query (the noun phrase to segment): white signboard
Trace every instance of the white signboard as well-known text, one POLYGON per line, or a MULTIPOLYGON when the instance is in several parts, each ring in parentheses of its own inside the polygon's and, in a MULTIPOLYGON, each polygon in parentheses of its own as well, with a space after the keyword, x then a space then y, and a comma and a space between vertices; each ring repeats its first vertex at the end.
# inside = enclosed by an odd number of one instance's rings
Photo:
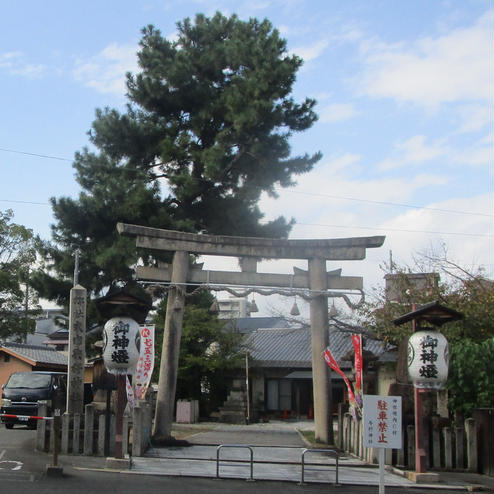
POLYGON ((400 396, 389 396, 363 395, 363 439, 364 447, 402 449, 402 405, 400 396))

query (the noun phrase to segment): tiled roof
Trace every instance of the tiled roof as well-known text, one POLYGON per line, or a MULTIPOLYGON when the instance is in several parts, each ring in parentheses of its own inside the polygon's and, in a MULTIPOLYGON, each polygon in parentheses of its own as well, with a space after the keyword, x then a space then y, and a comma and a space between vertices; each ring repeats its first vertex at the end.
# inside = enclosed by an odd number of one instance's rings
MULTIPOLYGON (((285 328, 283 329, 261 329, 253 332, 246 337, 245 346, 248 350, 250 355, 255 361, 254 366, 265 367, 291 367, 308 368, 312 367, 312 357, 310 328, 285 328)), ((330 350, 342 368, 350 368, 352 363, 343 359, 349 352, 353 352, 353 347, 349 332, 332 332, 330 336, 330 350)), ((369 351, 378 356, 384 353, 382 342, 366 338, 364 350, 369 351)))
POLYGON ((229 320, 225 325, 225 328, 234 329, 241 333, 250 333, 253 331, 261 329, 280 328, 287 328, 287 321, 281 317, 243 317, 229 320))
POLYGON ((45 364, 66 365, 68 364, 68 360, 66 356, 52 348, 44 346, 33 345, 29 345, 18 343, 3 343, 2 347, 21 356, 37 363, 38 364, 45 364))

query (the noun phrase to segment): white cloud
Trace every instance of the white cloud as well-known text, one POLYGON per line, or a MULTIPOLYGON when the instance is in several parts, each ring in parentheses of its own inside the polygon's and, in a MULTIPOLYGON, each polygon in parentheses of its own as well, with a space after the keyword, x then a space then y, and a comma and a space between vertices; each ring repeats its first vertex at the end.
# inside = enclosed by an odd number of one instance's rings
POLYGON ((411 165, 419 165, 443 157, 447 163, 456 163, 474 166, 491 164, 494 150, 492 138, 481 139, 469 146, 456 148, 444 145, 442 141, 427 143, 425 135, 417 135, 406 140, 395 143, 391 157, 386 158, 377 164, 377 168, 382 171, 385 171, 411 165))
POLYGON ((492 122, 493 111, 491 105, 481 104, 473 104, 469 105, 465 105, 459 108, 458 111, 461 122, 458 132, 461 133, 475 132, 481 130, 487 126, 492 122))
POLYGON ((324 166, 332 174, 334 174, 349 167, 350 166, 355 164, 359 162, 361 157, 356 154, 347 153, 343 155, 332 159, 324 166))
POLYGON ((379 163, 377 167, 381 170, 388 170, 394 168, 402 167, 411 164, 419 164, 439 157, 447 154, 449 150, 440 143, 426 144, 426 137, 422 135, 416 135, 404 141, 397 142, 394 147, 395 151, 394 154, 398 156, 394 158, 387 158, 379 163))
MULTIPOLYGON (((401 262, 411 263, 412 255, 425 250, 432 246, 438 248, 441 243, 445 244, 451 257, 464 266, 478 266, 492 259, 492 250, 494 245, 492 217, 480 216, 492 211, 492 195, 486 194, 463 198, 454 198, 429 205, 432 208, 445 209, 475 213, 480 215, 441 213, 426 209, 409 211, 382 223, 382 227, 388 230, 386 245, 396 253, 400 253, 401 262), (403 233, 396 230, 408 230, 413 233, 403 233)), ((491 277, 494 265, 485 265, 491 277)))
POLYGON ((479 145, 476 147, 474 147, 463 149, 452 154, 453 161, 457 163, 475 166, 480 165, 492 165, 494 153, 494 149, 491 141, 488 145, 479 145))
POLYGON ((324 51, 328 45, 328 40, 319 40, 310 45, 301 46, 290 51, 300 57, 306 62, 310 61, 319 57, 324 51))
POLYGON ((392 98, 400 102, 411 102, 429 107, 433 107, 441 103, 462 101, 492 101, 494 85, 494 73, 490 61, 494 56, 493 29, 493 11, 485 13, 473 26, 453 30, 447 34, 436 38, 422 38, 410 44, 391 45, 372 41, 361 44, 366 68, 360 81, 364 93, 374 97, 392 98))
MULTIPOLYGON (((405 203, 424 187, 441 186, 448 182, 448 177, 426 173, 418 174, 412 179, 406 178, 379 178, 363 179, 360 170, 360 155, 348 153, 320 164, 309 174, 299 177, 297 187, 279 190, 279 198, 275 200, 263 195, 260 205, 261 210, 266 213, 266 219, 272 219, 280 215, 290 218, 294 217, 298 223, 325 225, 341 225, 341 232, 346 233, 353 231, 347 228, 352 225, 375 227, 391 215, 396 213, 396 208, 382 206, 379 202, 405 203)), ((301 237, 328 237, 328 228, 310 226, 294 229, 294 235, 301 237)), ((363 232, 356 230, 361 236, 363 232)))
POLYGON ((25 61, 25 58, 22 52, 17 51, 13 52, 7 52, 0 55, 0 70, 4 70, 11 75, 18 75, 31 78, 41 76, 46 70, 46 66, 42 64, 32 64, 25 61))
POLYGON ((119 95, 123 95, 126 90, 125 84, 126 80, 125 76, 128 71, 134 72, 138 69, 136 53, 138 46, 134 44, 122 45, 113 42, 98 54, 88 60, 79 60, 76 67, 73 72, 75 78, 88 86, 93 88, 102 93, 113 93, 119 95))
POLYGON ((337 122, 350 119, 358 114, 358 113, 353 104, 349 103, 347 104, 342 103, 338 104, 334 104, 324 107, 320 113, 320 121, 324 123, 330 123, 337 122))

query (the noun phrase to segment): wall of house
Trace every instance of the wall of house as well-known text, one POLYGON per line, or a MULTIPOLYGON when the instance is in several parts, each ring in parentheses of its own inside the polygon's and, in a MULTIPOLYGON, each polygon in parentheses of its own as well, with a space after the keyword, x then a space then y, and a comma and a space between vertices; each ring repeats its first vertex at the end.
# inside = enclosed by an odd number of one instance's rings
POLYGON ((11 355, 4 353, 0 353, 0 386, 6 383, 8 379, 13 372, 27 371, 31 371, 32 369, 31 365, 11 355))

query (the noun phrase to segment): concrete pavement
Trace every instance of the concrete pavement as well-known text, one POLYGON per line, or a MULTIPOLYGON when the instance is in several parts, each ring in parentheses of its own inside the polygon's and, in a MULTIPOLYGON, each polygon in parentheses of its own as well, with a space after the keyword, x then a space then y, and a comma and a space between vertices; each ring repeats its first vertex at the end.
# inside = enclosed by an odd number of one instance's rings
MULTIPOLYGON (((213 423, 187 424, 175 424, 173 430, 175 437, 186 439, 190 445, 163 448, 151 447, 144 458, 132 458, 131 469, 118 471, 124 477, 131 475, 165 476, 170 480, 180 477, 189 477, 191 482, 217 478, 217 444, 242 444, 251 446, 253 457, 252 475, 255 480, 284 481, 297 486, 301 479, 301 466, 300 462, 302 451, 308 446, 297 430, 312 430, 313 422, 271 422, 266 424, 256 424, 241 426, 213 423)), ((4 448, 0 453, 0 483, 10 480, 32 482, 43 478, 44 466, 50 463, 52 455, 35 453, 33 431, 1 431, 5 435, 4 448), (16 465, 22 461, 22 468, 18 471, 16 465)), ((440 472, 440 483, 427 485, 414 483, 395 472, 385 472, 385 485, 395 493, 397 489, 406 488, 408 492, 421 492, 427 489, 440 489, 448 492, 472 490, 489 490, 494 492, 492 478, 482 475, 468 473, 440 472)), ((350 456, 342 456, 339 463, 338 482, 344 488, 354 486, 353 492, 366 492, 364 487, 369 486, 369 492, 374 492, 379 483, 378 469, 350 456)), ((307 453, 304 484, 315 487, 334 484, 336 480, 336 467, 334 459, 329 455, 322 453, 307 453)), ((246 448, 220 448, 219 478, 244 480, 250 477, 250 450, 246 448)), ((108 476, 111 472, 105 468, 105 457, 61 455, 58 463, 64 467, 64 478, 71 477, 78 471, 82 474, 108 476)), ((273 487, 281 484, 274 482, 273 487)))
MULTIPOLYGON (((288 481, 300 483, 302 476, 301 460, 304 449, 311 447, 300 433, 299 430, 313 430, 313 422, 296 422, 280 421, 263 424, 235 425, 213 423, 189 424, 175 424, 173 429, 176 437, 184 438, 191 445, 161 448, 152 446, 144 457, 132 459, 131 473, 173 476, 243 479, 288 481), (218 453, 218 445, 237 445, 237 447, 222 447, 218 453), (253 462, 251 467, 251 453, 253 462)), ((344 485, 379 486, 379 471, 377 465, 369 465, 358 459, 347 455, 339 457, 338 474, 338 483, 344 485)), ((305 454, 304 483, 336 483, 336 463, 333 455, 323 452, 309 452, 305 454)), ((493 482, 489 477, 472 474, 445 472, 440 474, 440 482, 432 484, 420 484, 421 489, 469 490, 493 489, 493 482)), ((394 470, 385 472, 385 486, 410 488, 419 486, 394 470)))

